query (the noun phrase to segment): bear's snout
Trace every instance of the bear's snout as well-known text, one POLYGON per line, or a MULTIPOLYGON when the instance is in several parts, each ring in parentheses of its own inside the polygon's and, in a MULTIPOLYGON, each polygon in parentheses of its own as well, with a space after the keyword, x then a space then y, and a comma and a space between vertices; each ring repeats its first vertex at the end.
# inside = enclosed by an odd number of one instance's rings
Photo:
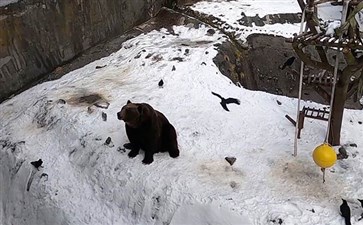
POLYGON ((118 112, 117 115, 118 120, 122 120, 123 119, 122 116, 121 112, 118 112))

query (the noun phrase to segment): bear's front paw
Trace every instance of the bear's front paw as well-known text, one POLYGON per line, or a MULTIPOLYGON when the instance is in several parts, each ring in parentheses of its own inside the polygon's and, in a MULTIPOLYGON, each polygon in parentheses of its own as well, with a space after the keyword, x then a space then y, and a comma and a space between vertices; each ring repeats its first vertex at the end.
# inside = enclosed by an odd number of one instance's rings
POLYGON ((175 151, 170 151, 169 153, 170 157, 175 158, 177 158, 179 155, 179 150, 175 151))
POLYGON ((134 150, 131 150, 128 155, 130 158, 133 158, 137 156, 139 152, 134 150))
POLYGON ((133 148, 133 144, 131 143, 127 143, 122 146, 127 149, 132 149, 133 148))
POLYGON ((153 162, 153 158, 143 158, 145 159, 141 162, 144 164, 151 164, 153 162))

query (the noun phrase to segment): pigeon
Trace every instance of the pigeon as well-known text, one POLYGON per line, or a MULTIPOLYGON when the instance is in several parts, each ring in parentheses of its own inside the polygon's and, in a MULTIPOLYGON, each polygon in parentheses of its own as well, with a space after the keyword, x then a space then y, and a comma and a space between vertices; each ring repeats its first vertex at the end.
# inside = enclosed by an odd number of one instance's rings
POLYGON ((289 66, 290 67, 294 62, 296 58, 293 56, 289 58, 288 58, 283 65, 279 66, 280 69, 283 70, 287 67, 285 66, 289 66))
POLYGON ((343 218, 344 216, 345 222, 346 225, 351 225, 350 219, 351 215, 350 208, 348 205, 346 200, 342 199, 343 202, 341 206, 340 207, 340 211, 343 218))
POLYGON ((32 161, 31 163, 39 172, 39 166, 40 168, 43 162, 42 159, 40 159, 36 161, 32 161))
POLYGON ((221 100, 220 104, 222 105, 223 109, 226 109, 224 110, 229 111, 228 107, 227 109, 227 104, 233 103, 239 105, 240 105, 240 100, 233 98, 228 98, 226 99, 219 95, 219 94, 212 92, 210 92, 214 95, 220 98, 221 100))
POLYGON ((162 79, 161 79, 158 84, 159 87, 163 87, 164 82, 163 81, 162 79))

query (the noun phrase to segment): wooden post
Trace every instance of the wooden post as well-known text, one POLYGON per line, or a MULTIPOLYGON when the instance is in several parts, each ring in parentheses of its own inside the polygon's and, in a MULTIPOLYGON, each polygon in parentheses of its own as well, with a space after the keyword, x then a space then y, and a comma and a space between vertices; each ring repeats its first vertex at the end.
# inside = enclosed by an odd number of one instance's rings
POLYGON ((298 139, 302 138, 301 137, 301 130, 302 130, 304 126, 305 110, 304 108, 303 110, 299 112, 299 116, 298 127, 298 139))

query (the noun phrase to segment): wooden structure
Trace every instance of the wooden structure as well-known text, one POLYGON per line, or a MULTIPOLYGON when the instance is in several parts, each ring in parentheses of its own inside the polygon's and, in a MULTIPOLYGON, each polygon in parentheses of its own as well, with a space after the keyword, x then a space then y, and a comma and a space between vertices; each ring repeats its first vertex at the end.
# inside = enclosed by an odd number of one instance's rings
MULTIPOLYGON (((325 108, 321 109, 317 108, 306 107, 304 106, 302 110, 299 113, 299 119, 297 125, 298 132, 297 137, 299 140, 301 137, 301 131, 304 127, 305 118, 309 118, 316 119, 324 121, 328 121, 329 119, 329 117, 330 111, 325 108)), ((290 116, 286 115, 285 116, 295 127, 296 125, 296 121, 293 120, 290 116)))
POLYGON ((327 75, 326 71, 323 71, 317 75, 313 74, 305 74, 303 75, 303 79, 306 83, 310 84, 313 83, 318 85, 327 86, 331 86, 334 81, 334 77, 327 75))
MULTIPOLYGON (((340 138, 340 127, 338 137, 336 131, 332 132, 331 123, 332 109, 334 105, 336 83, 338 83, 343 73, 339 68, 339 62, 340 52, 343 52, 344 57, 352 51, 359 50, 363 50, 363 43, 359 35, 352 33, 352 29, 347 30, 347 20, 350 26, 350 20, 354 14, 349 15, 348 11, 355 7, 362 8, 362 0, 305 0, 297 0, 302 10, 302 16, 300 33, 294 37, 286 40, 291 43, 296 53, 301 60, 298 105, 296 123, 292 118, 287 115, 286 116, 296 127, 294 149, 294 156, 297 156, 297 141, 301 136, 301 130, 303 129, 305 117, 319 120, 328 121, 328 126, 324 143, 330 140, 330 134, 334 135, 333 140, 340 138), (333 3, 337 5, 342 5, 341 25, 337 33, 329 34, 329 35, 316 28, 319 26, 317 13, 318 5, 323 3, 333 3), (321 109, 311 108, 303 106, 301 111, 300 104, 303 84, 303 80, 307 83, 313 83, 319 87, 314 90, 330 103, 329 112, 326 108, 321 109), (318 75, 304 74, 305 70, 305 63, 313 67, 322 69, 324 71, 318 75), (313 58, 310 54, 306 54, 305 48, 310 46, 317 51, 319 59, 313 58), (330 65, 327 55, 327 49, 335 51, 334 65, 330 65), (330 87, 332 93, 328 93, 322 86, 330 87)), ((342 110, 338 116, 342 117, 342 110)), ((336 116, 339 114, 333 114, 336 116)), ((344 111, 344 103, 343 108, 344 111)))
POLYGON ((316 34, 316 33, 310 31, 297 36, 296 36, 290 40, 294 42, 305 45, 306 46, 311 45, 324 47, 337 48, 346 48, 363 50, 363 45, 361 41, 360 40, 346 37, 344 38, 325 36, 325 34, 324 33, 320 33, 316 34))

